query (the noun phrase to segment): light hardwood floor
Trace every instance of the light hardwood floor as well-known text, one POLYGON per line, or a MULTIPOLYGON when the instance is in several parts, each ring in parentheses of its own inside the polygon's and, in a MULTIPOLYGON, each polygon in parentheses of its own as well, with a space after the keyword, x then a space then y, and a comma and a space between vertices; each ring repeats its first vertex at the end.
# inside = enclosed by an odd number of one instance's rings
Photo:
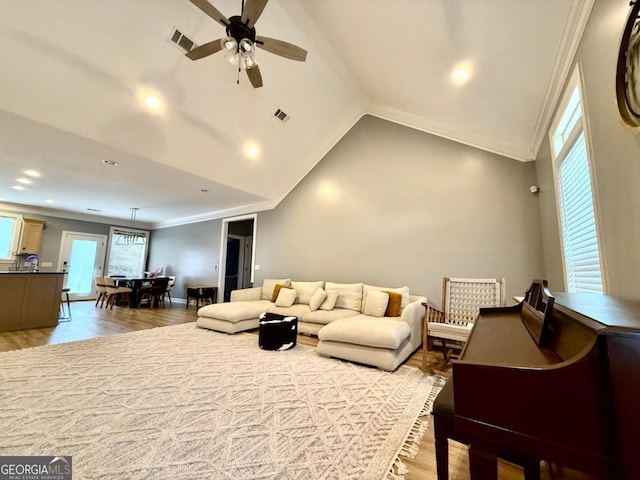
MULTIPOLYGON (((36 346, 74 341, 151 328, 174 325, 195 321, 197 317, 195 308, 186 309, 184 304, 174 303, 172 307, 149 309, 133 309, 116 307, 112 310, 94 307, 94 302, 73 302, 71 306, 72 320, 51 328, 47 328, 0 333, 0 351, 8 351, 36 346)), ((409 470, 405 480, 424 480, 436 478, 435 454, 433 432, 430 427, 421 444, 417 457, 412 460, 403 459, 409 470)), ((450 440, 449 460, 450 464, 450 480, 469 480, 467 450, 465 446, 450 440)), ((525 478, 521 468, 503 461, 499 464, 499 480, 513 480, 525 478)), ((555 478, 574 479, 584 479, 585 477, 568 472, 555 472, 551 474, 543 464, 542 480, 555 478)), ((423 354, 419 349, 405 363, 420 369, 423 354)), ((439 352, 428 352, 429 366, 435 366, 441 363, 442 357, 439 352)), ((316 347, 317 337, 299 336, 298 343, 316 347)))

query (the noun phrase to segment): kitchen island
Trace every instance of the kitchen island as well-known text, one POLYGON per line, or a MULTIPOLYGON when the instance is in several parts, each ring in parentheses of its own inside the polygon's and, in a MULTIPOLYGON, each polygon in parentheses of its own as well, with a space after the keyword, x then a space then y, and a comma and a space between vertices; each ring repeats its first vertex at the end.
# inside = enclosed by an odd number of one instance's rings
POLYGON ((59 272, 8 271, 10 272, 0 272, 0 331, 6 331, 55 326, 58 322, 59 312, 64 278, 64 274, 59 272))

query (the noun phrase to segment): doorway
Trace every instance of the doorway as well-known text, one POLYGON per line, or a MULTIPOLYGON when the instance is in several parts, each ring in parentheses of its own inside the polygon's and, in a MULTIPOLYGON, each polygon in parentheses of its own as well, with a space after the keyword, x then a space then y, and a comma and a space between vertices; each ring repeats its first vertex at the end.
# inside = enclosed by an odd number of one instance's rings
POLYGON ((94 283, 94 277, 103 274, 107 236, 103 235, 63 231, 58 262, 58 271, 65 272, 63 288, 70 288, 69 295, 70 300, 86 300, 98 298, 94 283))
POLYGON ((229 301, 231 290, 251 287, 254 280, 254 259, 257 217, 256 213, 251 215, 223 219, 221 233, 220 266, 218 280, 218 301, 229 301))

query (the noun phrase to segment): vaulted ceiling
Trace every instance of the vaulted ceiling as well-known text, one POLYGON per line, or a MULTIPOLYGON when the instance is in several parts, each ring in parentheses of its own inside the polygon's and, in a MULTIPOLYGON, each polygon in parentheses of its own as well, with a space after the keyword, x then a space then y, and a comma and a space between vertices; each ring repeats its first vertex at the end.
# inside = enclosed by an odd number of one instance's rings
MULTIPOLYGON (((220 53, 192 62, 169 39, 176 28, 199 45, 224 36, 224 29, 187 0, 72 0, 56 1, 28 0, 4 3, 0 8, 0 164, 0 208, 26 208, 72 217, 127 221, 132 207, 140 208, 136 218, 144 225, 159 227, 273 208, 299 182, 363 114, 370 114, 522 161, 534 160, 593 0, 270 0, 256 25, 257 34, 297 44, 308 51, 306 63, 292 61, 258 49, 256 56, 265 86, 256 90, 220 53), (20 191, 12 188, 27 168, 41 173, 20 191), (152 94, 160 103, 152 110, 143 101, 152 94), (278 108, 290 116, 285 123, 273 117, 278 108)), ((227 16, 240 14, 241 0, 211 0, 227 16)))

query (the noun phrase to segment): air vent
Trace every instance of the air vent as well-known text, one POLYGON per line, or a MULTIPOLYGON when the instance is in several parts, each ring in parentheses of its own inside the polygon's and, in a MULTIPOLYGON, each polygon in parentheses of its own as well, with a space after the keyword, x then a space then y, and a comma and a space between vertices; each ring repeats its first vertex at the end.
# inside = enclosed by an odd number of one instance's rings
POLYGON ((274 112, 274 117, 275 117, 283 123, 288 121, 289 117, 290 116, 280 109, 277 109, 275 113, 274 112))
POLYGON ((195 46, 194 42, 177 29, 174 29, 168 39, 170 42, 186 52, 188 52, 195 46))

